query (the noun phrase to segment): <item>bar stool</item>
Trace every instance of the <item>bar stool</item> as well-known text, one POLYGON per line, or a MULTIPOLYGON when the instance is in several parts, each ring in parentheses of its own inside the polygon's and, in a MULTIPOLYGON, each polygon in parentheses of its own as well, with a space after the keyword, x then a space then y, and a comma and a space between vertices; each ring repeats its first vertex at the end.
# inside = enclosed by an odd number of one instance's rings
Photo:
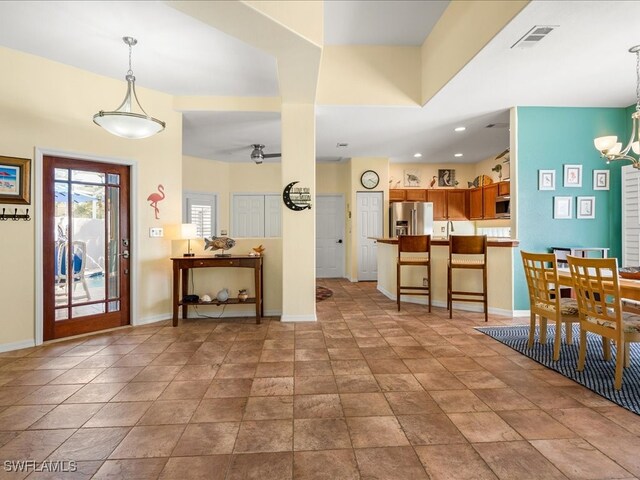
POLYGON ((482 302, 484 306, 485 322, 488 321, 487 292, 487 239, 486 235, 478 236, 472 236, 458 235, 449 237, 449 256, 447 280, 447 308, 449 311, 449 318, 452 318, 452 307, 453 301, 482 302), (453 269, 473 269, 482 271, 482 292, 454 291, 452 285, 453 269), (462 297, 453 297, 456 295, 462 295, 462 297), (466 256, 460 259, 459 255, 466 256), (480 297, 479 299, 468 297, 480 297))
POLYGON ((411 236, 399 235, 398 240, 397 274, 396 279, 397 288, 396 291, 398 312, 400 309, 401 295, 423 295, 428 296, 428 311, 431 312, 432 301, 431 294, 431 235, 409 235, 411 236), (401 276, 401 266, 422 266, 426 267, 426 286, 416 286, 402 285, 401 276), (402 253, 424 253, 427 257, 403 256, 402 253))

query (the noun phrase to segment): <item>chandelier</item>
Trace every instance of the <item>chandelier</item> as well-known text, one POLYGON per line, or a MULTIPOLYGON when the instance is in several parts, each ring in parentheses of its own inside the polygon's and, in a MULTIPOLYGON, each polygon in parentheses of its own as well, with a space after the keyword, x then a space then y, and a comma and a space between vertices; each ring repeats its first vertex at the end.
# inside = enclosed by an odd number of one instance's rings
POLYGON ((635 111, 631 116, 633 121, 631 136, 628 143, 624 149, 622 149, 622 143, 618 141, 617 136, 606 136, 595 138, 594 141, 595 148, 600 152, 602 157, 606 159, 607 163, 616 160, 621 160, 630 161, 636 169, 640 169, 640 160, 637 158, 640 154, 640 130, 639 132, 640 124, 640 44, 630 48, 628 52, 636 54, 636 95, 637 101, 635 111), (630 150, 637 155, 635 157, 630 154, 630 150))
POLYGON ((133 139, 139 139, 149 137, 165 129, 165 122, 159 120, 148 115, 141 106, 136 94, 135 87, 135 77, 133 73, 131 65, 132 47, 137 44, 137 39, 130 37, 123 37, 124 43, 129 46, 129 68, 125 77, 127 84, 127 91, 124 99, 120 106, 114 111, 100 111, 93 116, 93 121, 110 133, 121 137, 133 139), (135 100, 135 104, 142 113, 136 113, 131 110, 134 105, 132 100, 135 100))

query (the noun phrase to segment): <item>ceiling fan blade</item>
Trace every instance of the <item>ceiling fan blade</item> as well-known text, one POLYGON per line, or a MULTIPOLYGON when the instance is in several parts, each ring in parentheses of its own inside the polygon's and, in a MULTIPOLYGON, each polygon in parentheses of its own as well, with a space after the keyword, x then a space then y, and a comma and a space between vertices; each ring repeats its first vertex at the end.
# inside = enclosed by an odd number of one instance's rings
POLYGON ((281 157, 281 153, 272 153, 270 154, 263 154, 263 157, 266 158, 274 158, 281 157))

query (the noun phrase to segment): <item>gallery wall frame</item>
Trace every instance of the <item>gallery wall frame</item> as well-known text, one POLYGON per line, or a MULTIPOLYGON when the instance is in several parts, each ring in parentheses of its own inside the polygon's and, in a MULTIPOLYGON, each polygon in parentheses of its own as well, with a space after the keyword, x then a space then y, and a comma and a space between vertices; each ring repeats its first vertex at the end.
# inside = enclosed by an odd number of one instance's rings
POLYGON ((576 218, 581 219, 595 219, 595 210, 596 206, 595 202, 596 200, 594 196, 578 196, 577 199, 577 207, 576 218))
POLYGON ((573 197, 569 196, 554 196, 554 200, 553 219, 569 219, 573 218, 573 197))
POLYGON ((593 170, 593 190, 610 190, 610 174, 609 170, 593 170))
POLYGON ((0 204, 30 204, 31 192, 31 159, 14 157, 0 156, 0 204))
POLYGON ((563 186, 576 188, 582 187, 582 165, 574 164, 568 164, 564 166, 564 178, 563 186))
POLYGON ((539 177, 538 190, 555 190, 555 180, 556 174, 555 170, 539 170, 539 177))

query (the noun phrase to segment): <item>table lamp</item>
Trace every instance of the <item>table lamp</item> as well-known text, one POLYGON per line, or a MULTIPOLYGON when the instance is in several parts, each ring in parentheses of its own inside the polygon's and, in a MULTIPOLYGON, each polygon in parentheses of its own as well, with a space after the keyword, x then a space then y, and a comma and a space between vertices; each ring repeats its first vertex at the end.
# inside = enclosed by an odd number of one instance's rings
POLYGON ((181 239, 188 239, 188 252, 182 255, 186 257, 191 257, 196 255, 191 252, 190 243, 190 239, 198 239, 197 232, 197 224, 181 224, 181 239))

